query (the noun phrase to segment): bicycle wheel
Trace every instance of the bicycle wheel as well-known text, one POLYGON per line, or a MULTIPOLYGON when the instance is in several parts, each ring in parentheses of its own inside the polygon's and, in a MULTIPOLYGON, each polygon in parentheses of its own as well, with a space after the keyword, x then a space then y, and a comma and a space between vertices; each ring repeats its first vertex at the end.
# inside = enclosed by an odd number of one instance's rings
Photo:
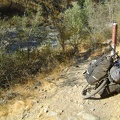
POLYGON ((85 99, 90 98, 97 94, 106 84, 108 80, 109 79, 103 79, 105 80, 101 81, 101 83, 96 84, 98 85, 94 84, 96 85, 91 85, 87 83, 83 89, 82 89, 81 93, 81 97, 85 99))

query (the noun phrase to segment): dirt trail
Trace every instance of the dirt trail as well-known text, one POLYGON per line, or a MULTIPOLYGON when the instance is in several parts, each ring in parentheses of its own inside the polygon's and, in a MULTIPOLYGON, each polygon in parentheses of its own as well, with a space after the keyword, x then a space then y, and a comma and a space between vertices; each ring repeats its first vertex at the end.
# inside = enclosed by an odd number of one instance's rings
MULTIPOLYGON (((24 86, 24 94, 26 91, 26 97, 22 98, 22 93, 19 88, 17 92, 15 93, 18 93, 17 98, 13 100, 15 101, 9 102, 9 103, 7 107, 2 104, 1 103, 0 110, 0 120, 120 120, 120 94, 104 99, 97 99, 99 100, 89 99, 85 100, 80 97, 80 92, 82 88, 85 84, 86 82, 84 79, 82 74, 87 67, 88 63, 89 62, 83 62, 85 63, 80 63, 77 65, 72 66, 61 71, 59 71, 59 74, 56 78, 54 75, 50 75, 43 80, 39 80, 38 77, 31 86, 24 86)), ((12 95, 11 94, 12 98, 13 93, 11 93, 12 95)))

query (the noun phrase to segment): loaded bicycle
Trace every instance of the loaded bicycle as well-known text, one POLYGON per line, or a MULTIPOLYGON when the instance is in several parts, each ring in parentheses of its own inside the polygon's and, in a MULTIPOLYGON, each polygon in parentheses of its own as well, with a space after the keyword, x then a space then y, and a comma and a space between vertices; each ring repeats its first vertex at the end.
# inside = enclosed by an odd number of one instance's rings
POLYGON ((120 57, 113 47, 111 45, 111 41, 108 42, 110 43, 108 43, 110 47, 109 51, 101 56, 96 60, 94 60, 89 64, 88 68, 83 74, 87 82, 87 83, 83 88, 81 92, 81 97, 85 99, 88 98, 98 98, 98 94, 99 96, 99 98, 106 97, 106 96, 116 92, 120 92, 120 57), (111 55, 108 55, 108 52, 111 52, 111 55))

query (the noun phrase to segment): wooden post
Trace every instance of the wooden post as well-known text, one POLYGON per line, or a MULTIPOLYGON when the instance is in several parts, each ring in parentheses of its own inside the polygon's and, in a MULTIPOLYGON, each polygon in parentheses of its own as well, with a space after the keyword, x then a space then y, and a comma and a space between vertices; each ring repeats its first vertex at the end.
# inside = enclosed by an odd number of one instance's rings
POLYGON ((112 30, 112 45, 113 51, 112 49, 111 55, 114 55, 116 51, 117 39, 117 26, 118 28, 117 23, 113 23, 112 30))

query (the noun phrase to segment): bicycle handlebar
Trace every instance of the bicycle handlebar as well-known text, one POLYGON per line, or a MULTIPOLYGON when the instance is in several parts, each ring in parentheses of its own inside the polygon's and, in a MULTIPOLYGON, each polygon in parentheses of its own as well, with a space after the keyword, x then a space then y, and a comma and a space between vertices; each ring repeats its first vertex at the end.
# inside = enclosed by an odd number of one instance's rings
POLYGON ((108 40, 106 43, 107 46, 108 44, 109 48, 106 52, 107 53, 111 51, 112 53, 113 51, 113 55, 111 54, 110 56, 114 58, 116 54, 117 58, 119 57, 118 52, 116 52, 114 48, 111 46, 112 40, 108 40))

